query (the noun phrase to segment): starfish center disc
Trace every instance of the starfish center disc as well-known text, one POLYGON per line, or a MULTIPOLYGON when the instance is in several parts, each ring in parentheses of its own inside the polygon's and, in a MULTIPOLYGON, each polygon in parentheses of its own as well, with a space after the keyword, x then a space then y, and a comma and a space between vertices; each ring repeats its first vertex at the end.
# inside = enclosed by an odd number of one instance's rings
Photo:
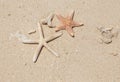
POLYGON ((64 19, 64 23, 66 26, 70 26, 71 24, 71 20, 67 19, 65 21, 64 19))

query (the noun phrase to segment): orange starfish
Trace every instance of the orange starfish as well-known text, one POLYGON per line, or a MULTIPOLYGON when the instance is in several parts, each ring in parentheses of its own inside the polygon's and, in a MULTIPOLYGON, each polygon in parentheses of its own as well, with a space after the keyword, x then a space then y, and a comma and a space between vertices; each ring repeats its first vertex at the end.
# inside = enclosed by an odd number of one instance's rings
POLYGON ((81 23, 83 24, 76 23, 78 22, 73 21, 74 11, 71 11, 69 15, 66 17, 64 17, 58 14, 56 15, 58 19, 61 23, 61 25, 57 27, 56 27, 55 31, 64 30, 65 30, 73 37, 74 37, 74 33, 72 28, 74 27, 83 26, 85 24, 81 23))

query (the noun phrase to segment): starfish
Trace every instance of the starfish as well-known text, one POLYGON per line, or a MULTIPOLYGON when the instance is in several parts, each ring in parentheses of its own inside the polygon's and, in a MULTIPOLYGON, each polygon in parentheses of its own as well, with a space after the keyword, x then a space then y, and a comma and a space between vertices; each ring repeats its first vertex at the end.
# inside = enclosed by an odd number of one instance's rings
POLYGON ((57 33, 49 37, 45 38, 44 37, 44 36, 41 23, 38 23, 38 28, 40 36, 40 38, 41 39, 37 40, 23 41, 24 44, 39 44, 37 49, 36 50, 36 51, 33 57, 33 62, 35 63, 36 62, 41 51, 43 47, 45 47, 52 53, 56 56, 60 56, 58 54, 49 47, 47 43, 61 36, 63 34, 61 33, 57 33))
POLYGON ((74 11, 73 9, 67 17, 60 16, 62 15, 56 14, 56 15, 58 19, 61 23, 61 25, 57 27, 56 27, 55 31, 64 30, 65 30, 73 37, 74 37, 74 33, 72 28, 74 27, 83 26, 83 23, 80 24, 74 21, 73 22, 74 11))

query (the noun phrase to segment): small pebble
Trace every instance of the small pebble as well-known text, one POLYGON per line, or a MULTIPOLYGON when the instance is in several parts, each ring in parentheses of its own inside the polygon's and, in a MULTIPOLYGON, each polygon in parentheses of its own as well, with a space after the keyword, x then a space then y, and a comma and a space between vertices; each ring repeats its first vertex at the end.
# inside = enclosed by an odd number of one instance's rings
POLYGON ((8 16, 11 16, 11 14, 8 14, 8 16))

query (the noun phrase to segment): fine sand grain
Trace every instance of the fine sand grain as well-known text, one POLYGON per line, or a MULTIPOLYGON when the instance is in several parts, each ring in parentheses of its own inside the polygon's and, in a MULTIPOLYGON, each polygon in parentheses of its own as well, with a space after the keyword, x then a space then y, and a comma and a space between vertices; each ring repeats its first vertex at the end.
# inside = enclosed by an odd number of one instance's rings
MULTIPOLYGON (((120 82, 120 34, 116 38, 112 38, 112 42, 108 44, 102 44, 98 42, 99 36, 101 35, 100 31, 96 28, 100 26, 106 27, 113 26, 113 30, 117 25, 120 29, 120 0, 0 0, 0 82, 120 82), (75 10, 74 20, 81 23, 81 21, 85 25, 81 27, 76 27, 73 29, 75 33, 75 38, 71 37, 66 31, 63 31, 63 35, 59 38, 49 43, 50 47, 60 54, 60 57, 58 58, 50 53, 46 48, 43 48, 41 52, 37 62, 33 63, 32 59, 36 49, 38 45, 22 44, 19 40, 23 39, 24 40, 28 40, 27 37, 31 39, 39 39, 39 35, 38 30, 34 33, 29 35, 28 32, 33 29, 37 29, 37 23, 42 19, 47 17, 51 13, 58 13, 66 17, 71 10, 75 10)), ((55 33, 54 28, 50 28, 46 25, 44 25, 43 28, 45 36, 46 37, 50 35, 55 33)), ((55 25, 59 25, 59 21, 54 17, 52 24, 55 25)))

